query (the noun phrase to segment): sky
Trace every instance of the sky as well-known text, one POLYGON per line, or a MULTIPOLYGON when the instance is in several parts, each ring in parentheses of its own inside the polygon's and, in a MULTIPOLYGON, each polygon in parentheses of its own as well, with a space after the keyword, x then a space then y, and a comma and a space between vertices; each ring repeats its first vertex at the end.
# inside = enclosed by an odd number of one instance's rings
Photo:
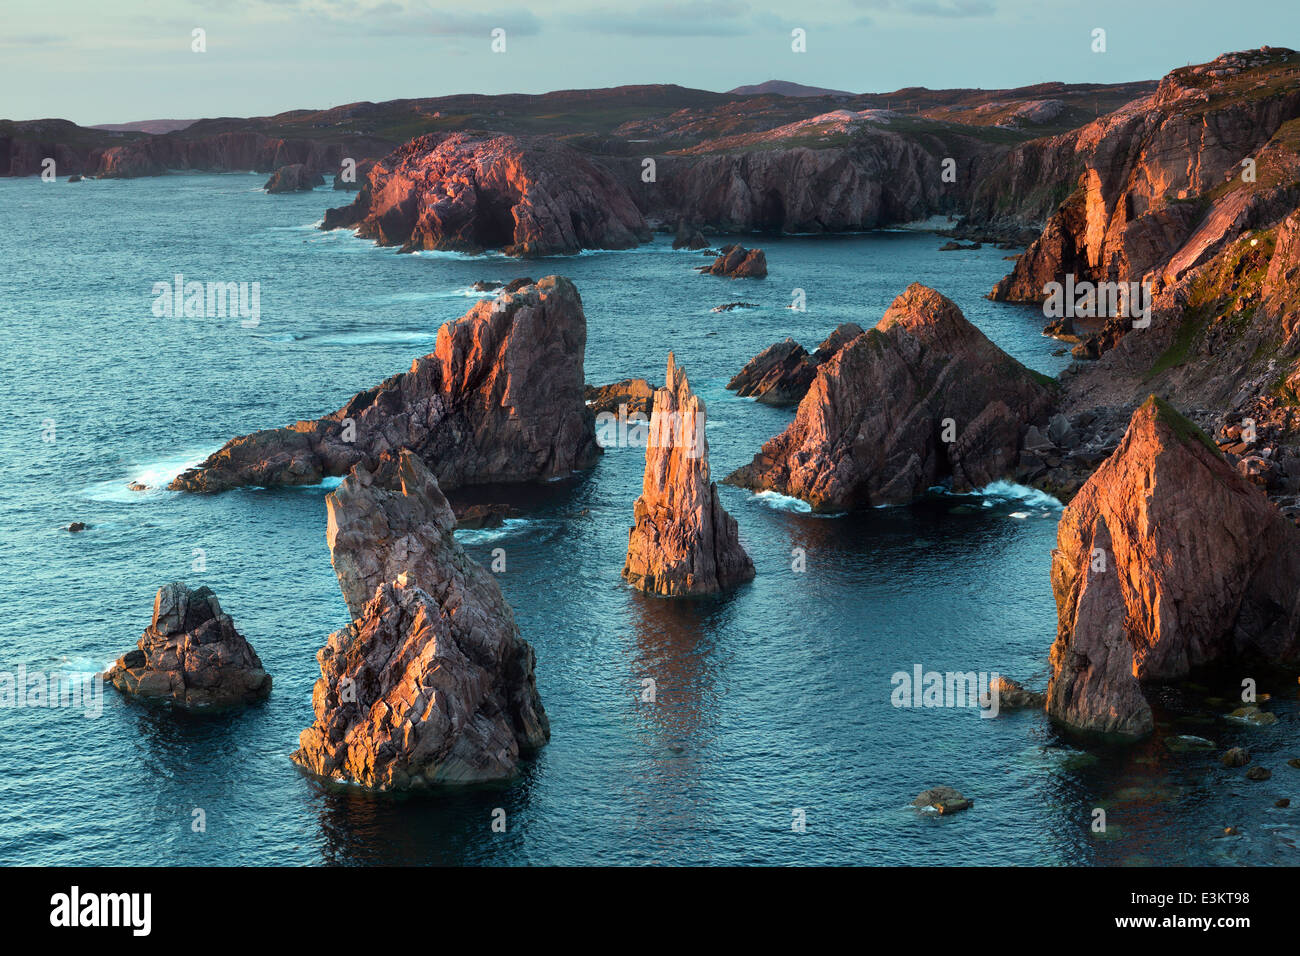
POLYGON ((475 4, 419 0, 65 0, 53 4, 0 0, 0 119, 65 118, 84 125, 156 119, 270 115, 284 110, 457 93, 539 92, 661 82, 720 91, 773 78, 855 92, 886 92, 908 86, 1002 88, 1045 82, 1115 82, 1158 78, 1173 67, 1210 60, 1222 52, 1272 45, 1300 48, 1300 2, 1293 0, 875 0, 708 0, 648 2, 637 0, 476 0, 475 4), (795 29, 805 31, 805 52, 792 50, 795 29), (1096 29, 1105 30, 1105 52, 1093 52, 1096 29), (493 30, 504 30, 504 52, 493 51, 493 30), (202 30, 206 50, 195 52, 194 30, 202 30))

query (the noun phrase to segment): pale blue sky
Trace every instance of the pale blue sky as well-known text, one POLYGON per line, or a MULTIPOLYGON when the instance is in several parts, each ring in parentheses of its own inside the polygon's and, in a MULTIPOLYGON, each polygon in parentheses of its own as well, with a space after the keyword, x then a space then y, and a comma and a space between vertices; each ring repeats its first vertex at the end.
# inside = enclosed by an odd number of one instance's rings
POLYGON ((419 0, 74 0, 52 3, 6 1, 0 32, 0 118, 62 117, 86 124, 161 118, 264 115, 289 109, 465 92, 533 92, 639 83, 673 83, 718 91, 773 78, 868 93, 909 86, 999 88, 1049 81, 1104 82, 1156 78, 1176 66, 1210 59, 1224 51, 1269 45, 1300 47, 1300 3, 1295 0, 1093 0, 1085 3, 1060 0, 708 0, 657 2, 630 0, 570 0, 527 6, 511 0, 479 0, 474 4, 419 0), (790 31, 797 26, 807 31, 807 53, 791 52, 790 31), (1107 31, 1107 53, 1091 52, 1091 32, 1099 26, 1107 31), (207 53, 191 53, 191 30, 206 30, 207 53), (506 53, 490 51, 492 28, 506 29, 506 53))

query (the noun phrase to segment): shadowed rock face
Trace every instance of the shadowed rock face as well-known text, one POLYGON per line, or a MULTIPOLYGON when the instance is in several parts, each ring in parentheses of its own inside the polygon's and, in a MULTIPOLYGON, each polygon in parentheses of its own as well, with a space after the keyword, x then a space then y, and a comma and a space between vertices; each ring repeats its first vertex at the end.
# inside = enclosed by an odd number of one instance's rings
POLYGON ((819 511, 837 511, 911 502, 935 485, 949 481, 955 490, 970 490, 1013 473, 1022 434, 1029 423, 1044 420, 1053 402, 1053 388, 1000 350, 963 317, 957 305, 933 290, 915 283, 896 299, 875 328, 855 338, 820 367, 794 421, 783 433, 767 442, 752 463, 731 474, 726 481, 755 490, 772 490, 803 499, 819 511))
POLYGON ((1259 490, 1226 463, 1208 437, 1166 404, 1153 397, 1134 414, 1121 445, 1079 491, 1061 518, 1051 578, 1058 609, 1058 635, 1051 651, 1053 670, 1046 707, 1050 716, 1071 728, 1137 737, 1152 731, 1152 716, 1140 685, 1185 678, 1192 669, 1232 658, 1256 657, 1283 664, 1300 658, 1300 535, 1259 490))
POLYGON ((817 368, 836 354, 845 345, 864 332, 856 323, 844 323, 836 328, 812 355, 791 338, 769 347, 753 359, 727 383, 727 389, 736 391, 740 397, 754 397, 759 402, 775 405, 795 405, 803 399, 816 376, 817 368))
POLYGON ((678 368, 670 352, 665 387, 656 391, 642 491, 634 506, 635 524, 631 529, 623 577, 640 590, 661 595, 697 595, 718 592, 754 578, 754 564, 739 543, 736 521, 721 507, 715 482, 710 481, 705 404, 692 392, 684 370, 678 368))
POLYGON ((193 591, 179 581, 160 588, 156 595, 152 621, 138 642, 138 648, 122 656, 104 676, 124 694, 165 703, 184 709, 235 706, 268 697, 273 683, 250 644, 235 629, 231 618, 223 612, 213 592, 205 586, 193 591))
POLYGON ((417 789, 433 785, 506 779, 517 774, 519 760, 549 741, 549 724, 536 689, 534 648, 520 637, 513 615, 492 574, 468 557, 454 538, 456 519, 431 472, 409 451, 383 456, 373 473, 358 465, 327 499, 331 557, 354 622, 332 635, 317 656, 322 675, 313 689, 314 724, 302 733, 293 759, 311 773, 376 789, 417 789))
POLYGON ((326 475, 343 475, 357 462, 372 467, 383 452, 408 447, 428 462, 444 488, 491 482, 541 481, 591 466, 598 455, 593 416, 583 402, 583 366, 587 324, 578 292, 567 278, 552 276, 473 306, 463 317, 440 327, 435 352, 414 361, 410 370, 352 398, 344 407, 322 419, 238 437, 169 485, 174 490, 216 492, 236 487, 316 484, 326 475))
POLYGON ((324 185, 324 179, 321 174, 310 169, 302 163, 298 163, 279 167, 268 180, 264 187, 267 192, 272 194, 302 191, 309 191, 315 187, 324 185))
POLYGON ((494 248, 515 256, 574 254, 584 249, 624 249, 650 239, 649 229, 626 189, 605 169, 568 147, 546 139, 509 136, 486 137, 460 133, 450 135, 430 134, 412 140, 375 165, 351 206, 327 211, 322 228, 356 227, 357 235, 406 250, 431 249, 476 252, 494 248))

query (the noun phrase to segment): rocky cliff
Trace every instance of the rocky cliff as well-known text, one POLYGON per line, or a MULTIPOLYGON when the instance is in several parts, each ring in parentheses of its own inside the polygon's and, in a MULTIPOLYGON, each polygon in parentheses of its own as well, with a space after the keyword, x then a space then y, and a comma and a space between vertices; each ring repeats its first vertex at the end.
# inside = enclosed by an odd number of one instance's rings
POLYGON ((1300 531, 1283 518, 1261 490, 1236 473, 1205 434, 1165 402, 1152 397, 1137 410, 1117 450, 1084 485, 1061 517, 1052 565, 1052 584, 1058 610, 1058 634, 1051 651, 1052 673, 1046 710, 1056 720, 1074 729, 1136 737, 1152 731, 1152 716, 1142 686, 1187 677, 1194 669, 1253 659, 1282 664, 1300 661, 1300 531))
POLYGON ((576 287, 565 277, 553 276, 476 303, 463 317, 440 327, 434 352, 414 361, 410 370, 361 393, 328 417, 241 436, 171 483, 172 490, 215 492, 237 487, 315 484, 328 475, 342 475, 358 462, 372 468, 383 452, 407 447, 425 459, 445 488, 484 483, 540 481, 592 466, 598 454, 592 413, 585 407, 583 375, 587 323, 576 287))
POLYGON ((534 682, 535 651, 521 636, 493 575, 469 558, 454 538, 456 519, 433 475, 417 456, 406 451, 382 455, 372 472, 358 464, 327 501, 332 560, 354 622, 332 635, 317 656, 322 673, 313 690, 314 724, 302 733, 293 760, 315 775, 381 790, 401 790, 508 779, 518 772, 520 760, 547 743, 551 730, 534 682))
POLYGON ((568 147, 542 138, 461 134, 428 134, 409 142, 374 165, 352 205, 327 212, 322 228, 356 227, 357 235, 406 250, 433 249, 476 252, 494 248, 515 256, 574 254, 584 249, 625 249, 649 239, 649 230, 626 189, 609 171, 568 147))
POLYGON ((955 490, 969 490, 1012 474, 1027 425, 1045 420, 1054 400, 1054 384, 1011 359, 968 322, 954 303, 932 289, 914 283, 895 300, 875 328, 853 339, 820 368, 787 431, 767 442, 752 463, 729 475, 726 481, 755 490, 772 490, 803 499, 819 511, 837 511, 911 502, 936 484, 947 483, 955 490))
POLYGON ((192 590, 179 581, 158 589, 151 622, 139 640, 137 648, 120 657, 104 677, 124 694, 189 710, 230 707, 264 699, 271 692, 272 680, 248 641, 237 632, 230 617, 223 612, 215 595, 207 586, 192 590))
POLYGON ((720 504, 716 484, 710 479, 705 404, 692 392, 684 369, 679 368, 670 352, 665 385, 655 393, 642 492, 636 501, 623 577, 639 590, 669 596, 698 595, 718 592, 752 579, 756 571, 750 558, 739 542, 737 523, 720 504))

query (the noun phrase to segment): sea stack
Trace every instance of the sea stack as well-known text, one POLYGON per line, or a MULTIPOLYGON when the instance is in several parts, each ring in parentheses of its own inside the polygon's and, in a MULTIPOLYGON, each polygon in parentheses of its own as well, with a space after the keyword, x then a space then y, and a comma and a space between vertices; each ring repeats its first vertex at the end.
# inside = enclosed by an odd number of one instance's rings
POLYGON ((955 491, 968 491, 1013 474, 1022 437, 1030 423, 1044 423, 1054 401, 1055 384, 1006 355, 963 316, 956 304, 932 289, 915 283, 897 297, 876 326, 845 344, 820 366, 794 420, 782 434, 768 441, 752 462, 727 477, 727 482, 755 490, 772 490, 808 501, 819 512, 849 511, 881 505, 910 503, 935 485, 947 484, 955 491))
POLYGON ((545 481, 591 466, 599 456, 593 413, 585 406, 583 369, 587 327, 581 299, 573 282, 559 275, 503 290, 500 295, 474 304, 464 316, 440 327, 434 352, 414 361, 409 370, 357 395, 331 416, 234 438, 200 465, 181 474, 170 485, 171 490, 218 492, 237 487, 317 484, 326 476, 341 476, 358 463, 372 470, 383 453, 407 447, 425 460, 444 489, 476 484, 545 481))
POLYGON ((691 390, 685 371, 677 366, 673 354, 669 353, 665 386, 655 393, 642 491, 634 506, 635 525, 630 529, 628 550, 622 577, 644 592, 669 596, 702 595, 722 591, 754 578, 754 565, 739 542, 736 521, 723 509, 709 471, 705 405, 691 390))
POLYGON ((549 724, 535 685, 533 647, 520 636, 513 614, 492 574, 469 558, 454 538, 456 519, 433 474, 418 456, 404 450, 382 455, 373 472, 358 464, 327 499, 331 559, 354 622, 331 635, 317 656, 321 671, 312 695, 316 720, 302 735, 293 759, 312 774, 377 790, 402 790, 507 779, 517 774, 520 760, 549 741, 549 724))
POLYGON ((237 632, 230 617, 223 612, 214 593, 207 586, 193 590, 177 581, 157 590, 151 623, 139 640, 137 648, 122 656, 104 676, 123 694, 170 705, 183 710, 230 707, 261 700, 269 695, 273 681, 250 644, 237 632))
POLYGON ((1284 518, 1261 490, 1230 467, 1208 437, 1169 405, 1153 396, 1135 412, 1118 448, 1083 486, 1062 515, 1051 574, 1058 611, 1058 634, 1051 652, 1052 673, 1046 712, 1068 728, 1136 738, 1151 732, 1154 721, 1142 685, 1186 678, 1192 670, 1231 660, 1294 664, 1300 657, 1300 531, 1284 518))

